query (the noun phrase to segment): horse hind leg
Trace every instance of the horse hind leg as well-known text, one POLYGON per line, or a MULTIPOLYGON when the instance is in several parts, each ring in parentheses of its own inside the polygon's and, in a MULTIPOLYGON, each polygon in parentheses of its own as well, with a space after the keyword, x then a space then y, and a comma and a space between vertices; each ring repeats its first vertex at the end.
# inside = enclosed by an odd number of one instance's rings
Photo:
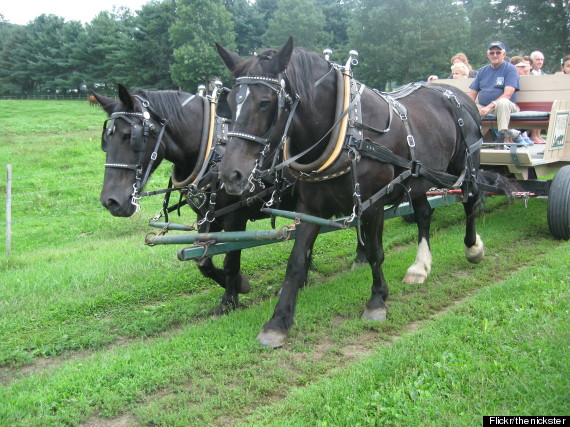
POLYGON ((366 250, 365 249, 361 244, 358 238, 357 239, 357 245, 355 258, 352 265, 352 269, 354 269, 358 268, 367 264, 366 254, 366 250))
POLYGON ((240 272, 241 251, 234 251, 227 254, 224 261, 224 269, 226 280, 226 288, 219 306, 215 309, 213 314, 217 316, 226 314, 236 309, 239 301, 238 294, 243 293, 248 293, 250 290, 249 280, 240 272))
POLYGON ((371 297, 367 302, 361 318, 379 322, 384 321, 387 316, 387 307, 385 303, 388 297, 388 285, 383 275, 382 266, 384 259, 384 252, 382 243, 383 223, 383 211, 378 216, 369 221, 363 221, 363 228, 364 248, 366 251, 366 256, 372 271, 372 280, 371 297))
MULTIPOLYGON (((479 263, 484 258, 485 252, 484 244, 479 234, 476 233, 475 220, 475 212, 479 196, 470 192, 467 200, 463 204, 466 217, 466 231, 464 241, 465 246, 464 250, 467 260, 471 263, 479 263)), ((463 188, 464 192, 469 190, 463 188)))
POLYGON ((424 195, 412 201, 414 211, 414 215, 418 228, 418 248, 415 260, 413 264, 408 269, 405 276, 402 281, 407 284, 418 283, 424 283, 431 270, 432 258, 429 242, 430 227, 433 210, 429 204, 426 196, 424 195))
MULTIPOLYGON (((211 257, 205 257, 201 259, 196 261, 198 268, 203 276, 213 280, 217 283, 223 288, 226 289, 227 285, 227 280, 226 273, 222 268, 217 268, 214 264, 211 257)), ((245 294, 249 293, 251 289, 249 280, 240 271, 239 276, 239 281, 238 292, 241 294, 245 294)))

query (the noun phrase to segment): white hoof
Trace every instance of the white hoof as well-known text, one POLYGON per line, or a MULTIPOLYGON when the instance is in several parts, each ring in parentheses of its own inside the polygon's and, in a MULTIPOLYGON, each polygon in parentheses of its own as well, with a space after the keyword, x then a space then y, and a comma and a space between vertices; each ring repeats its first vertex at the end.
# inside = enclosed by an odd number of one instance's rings
POLYGON ((482 240, 478 234, 476 236, 476 241, 474 245, 469 248, 465 246, 464 249, 467 260, 471 263, 479 263, 483 259, 485 254, 484 251, 484 244, 482 240))
POLYGON ((285 343, 286 335, 280 332, 270 330, 268 331, 261 331, 257 337, 258 342, 263 346, 269 347, 276 348, 282 347, 285 343))
POLYGON ((423 238, 418 247, 418 250, 415 261, 408 269, 402 283, 412 284, 417 283, 424 283, 431 270, 432 258, 430 250, 426 240, 423 238))
POLYGON ((372 320, 374 321, 381 322, 386 320, 387 316, 387 308, 383 307, 385 308, 368 309, 367 307, 362 315, 362 319, 372 320))
POLYGON ((427 278, 427 273, 423 271, 421 272, 414 272, 412 266, 408 270, 405 277, 403 278, 402 283, 409 284, 420 284, 425 282, 427 278))

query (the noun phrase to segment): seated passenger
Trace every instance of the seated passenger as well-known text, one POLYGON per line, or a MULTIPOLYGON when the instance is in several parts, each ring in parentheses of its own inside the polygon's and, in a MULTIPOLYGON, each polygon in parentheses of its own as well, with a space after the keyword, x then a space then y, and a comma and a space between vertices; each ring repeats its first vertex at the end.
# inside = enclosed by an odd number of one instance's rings
POLYGON ((531 66, 529 61, 528 63, 523 56, 513 56, 510 61, 516 68, 519 75, 520 76, 526 76, 530 75, 531 66))
POLYGON ((474 80, 471 84, 469 96, 477 103, 480 115, 484 116, 494 111, 497 117, 497 126, 501 137, 507 142, 514 142, 520 145, 529 145, 521 136, 521 132, 515 129, 509 129, 510 114, 521 110, 516 104, 516 93, 519 89, 520 78, 514 65, 505 61, 506 53, 505 45, 500 40, 488 44, 487 56, 490 63, 479 70, 474 80))
POLYGON ((468 78, 469 76, 469 70, 467 66, 463 63, 456 63, 451 66, 452 77, 453 79, 468 78))
MULTIPOLYGON (((469 69, 469 73, 468 77, 473 78, 477 75, 477 71, 473 69, 469 63, 467 56, 463 53, 458 53, 452 57, 450 63, 451 61, 451 64, 461 63, 465 64, 468 68, 469 69)), ((448 78, 450 79, 453 78, 451 74, 448 78)))

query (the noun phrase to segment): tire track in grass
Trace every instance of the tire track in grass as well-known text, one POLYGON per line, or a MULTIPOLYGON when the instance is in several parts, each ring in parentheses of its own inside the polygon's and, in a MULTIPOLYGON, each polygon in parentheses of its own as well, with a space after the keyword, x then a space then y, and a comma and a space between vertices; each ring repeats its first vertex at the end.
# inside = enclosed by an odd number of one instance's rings
MULTIPOLYGON (((242 345, 246 339, 253 341, 255 335, 228 327, 238 317, 262 326, 262 320, 273 307, 273 303, 265 303, 251 308, 247 313, 241 312, 218 321, 189 326, 195 336, 215 345, 205 357, 200 353, 196 374, 189 383, 179 374, 172 384, 182 383, 171 392, 164 385, 150 386, 136 395, 136 406, 129 404, 117 413, 132 411, 137 406, 141 409, 135 411, 142 421, 151 423, 161 418, 146 407, 174 404, 176 408, 170 412, 179 411, 176 402, 183 401, 186 412, 201 411, 204 405, 208 408, 205 420, 213 421, 224 412, 216 407, 216 400, 227 393, 227 384, 231 384, 229 404, 238 409, 238 413, 248 413, 253 404, 251 395, 262 396, 271 395, 274 385, 249 381, 260 368, 270 374, 268 382, 277 381, 287 389, 310 383, 312 375, 325 376, 341 363, 343 350, 351 345, 358 345, 357 339, 366 331, 378 334, 378 343, 403 331, 406 325, 418 319, 426 318, 437 310, 437 304, 417 304, 422 310, 402 316, 403 309, 408 303, 398 301, 398 294, 406 294, 408 299, 415 297, 423 301, 426 287, 430 288, 430 292, 449 293, 446 300, 439 303, 440 307, 450 304, 458 293, 448 292, 456 287, 464 294, 485 284, 480 277, 494 274, 493 268, 509 273, 507 266, 524 258, 517 253, 523 252, 528 243, 519 239, 514 245, 512 241, 495 238, 497 250, 506 253, 496 264, 472 267, 466 264, 462 254, 454 253, 444 256, 438 255, 437 263, 446 262, 450 266, 466 273, 462 275, 451 275, 451 281, 440 287, 437 282, 446 277, 444 267, 434 267, 433 273, 426 285, 410 286, 398 284, 405 269, 400 266, 394 271, 387 272, 392 287, 391 320, 383 325, 372 325, 357 319, 369 289, 366 269, 345 273, 326 283, 309 286, 299 304, 310 305, 324 301, 331 307, 323 320, 322 313, 314 317, 307 307, 299 310, 298 322, 291 334, 290 344, 280 352, 268 352, 247 344, 247 348, 255 348, 254 353, 228 372, 228 368, 234 362, 225 358, 226 350, 218 354, 214 337, 222 329, 227 341, 226 346, 242 345), (331 296, 328 290, 343 287, 336 282, 351 282, 348 288, 342 288, 343 292, 348 291, 347 299, 335 302, 336 295, 331 296), (280 364, 283 360, 290 362, 299 373, 289 381, 285 378, 288 373, 280 364), (324 344, 318 357, 306 356, 315 353, 315 345, 332 339, 332 345, 324 344), (188 390, 196 387, 188 393, 199 395, 200 399, 185 397, 188 390), (228 374, 220 381, 218 374, 219 370, 228 374), (313 365, 317 367, 317 372, 312 372, 313 365), (206 384, 205 388, 198 387, 201 383, 206 384), (354 286, 353 281, 362 282, 354 286), (342 323, 339 319, 348 319, 342 323), (319 297, 324 292, 325 297, 319 297)), ((450 232, 456 242, 462 231, 462 226, 453 226, 433 238, 434 252, 448 246, 446 237, 450 232)), ((410 263, 416 253, 413 247, 404 254, 388 252, 386 265, 393 263, 394 259, 405 258, 406 263, 410 263)), ((164 343, 164 339, 154 339, 144 342, 149 351, 159 343, 164 343)), ((99 351, 97 361, 86 361, 85 365, 100 363, 99 359, 116 357, 99 351)), ((103 411, 101 419, 106 420, 117 412, 117 408, 103 411)), ((190 336, 185 330, 173 337, 172 341, 180 341, 180 335, 190 336)), ((58 377, 59 373, 51 373, 43 378, 58 377)), ((74 402, 66 402, 61 405, 74 406, 74 402)), ((169 351, 180 351, 168 345, 169 351)), ((273 400, 282 398, 280 393, 273 400)), ((515 241, 520 235, 513 235, 515 241)), ((138 349, 141 343, 135 342, 138 349)), ((345 358, 349 363, 351 358, 345 358)))
MULTIPOLYGON (((481 287, 491 285, 515 273, 510 267, 513 261, 518 262, 519 254, 523 248, 528 247, 529 240, 520 240, 517 244, 507 243, 500 249, 503 254, 501 261, 485 267, 485 274, 489 275, 488 281, 482 283, 479 278, 483 273, 466 266, 463 275, 452 275, 451 280, 441 273, 432 277, 431 281, 449 280, 445 288, 449 289, 457 286, 459 281, 470 281, 469 286, 464 286, 462 299, 449 299, 439 311, 431 311, 426 315, 419 314, 414 321, 386 328, 351 319, 347 320, 337 315, 326 325, 320 324, 318 332, 306 330, 306 326, 300 331, 301 325, 296 326, 297 330, 292 331, 291 341, 295 342, 272 354, 261 354, 262 358, 273 361, 272 369, 284 372, 274 375, 279 378, 290 377, 289 382, 280 384, 281 389, 277 392, 273 390, 266 390, 262 400, 256 399, 252 406, 243 405, 238 399, 234 399, 230 405, 241 416, 232 421, 227 414, 222 414, 218 417, 208 418, 202 421, 219 425, 232 424, 253 411, 257 406, 265 404, 274 404, 285 397, 290 389, 304 386, 322 377, 334 374, 335 370, 361 359, 371 353, 377 345, 390 344, 405 334, 422 326, 436 316, 441 315, 455 305, 465 300, 471 292, 481 287), (333 339, 326 335, 339 326, 352 332, 350 336, 342 335, 333 339), (307 371, 311 370, 309 365, 323 365, 327 365, 320 369, 315 379, 307 378, 307 371), (359 334, 353 334, 354 323, 358 324, 359 334), (307 346, 307 351, 298 351, 299 346, 307 346), (362 340, 367 340, 371 345, 363 345, 362 340)), ((175 399, 179 402, 183 400, 186 412, 198 414, 205 402, 185 401, 182 396, 184 392, 163 393, 161 399, 155 400, 149 405, 161 407, 161 400, 175 399)), ((223 395, 227 382, 209 391, 210 398, 214 400, 223 395)), ((148 411, 144 409, 139 415, 144 423, 161 422, 151 416, 146 417, 148 411)), ((234 391, 239 385, 233 376, 231 387, 234 391)), ((519 270, 535 263, 530 259, 526 265, 520 265, 519 270)), ((352 274, 346 273, 333 281, 338 281, 352 274)), ((415 294, 422 294, 426 291, 418 288, 415 294)), ((401 309, 402 303, 397 309, 393 304, 392 310, 401 309)), ((327 282, 323 287, 332 286, 327 282)), ((247 389, 247 384, 241 386, 247 389)))
MULTIPOLYGON (((12 366, 10 365, 0 366, 0 384, 8 385, 17 379, 51 369, 71 360, 87 359, 96 351, 106 349, 112 350, 117 347, 126 347, 148 337, 141 337, 132 338, 125 335, 118 335, 106 345, 96 345, 88 349, 65 349, 53 356, 46 356, 34 357, 33 362, 28 364, 12 366)), ((137 318, 160 315, 160 311, 154 311, 157 306, 163 311, 177 310, 180 304, 198 307, 211 306, 213 311, 217 303, 221 290, 212 282, 212 288, 181 295, 169 300, 151 301, 145 302, 143 306, 135 307, 135 311, 126 315, 133 319, 137 318)), ((267 281, 263 273, 257 273, 250 278, 254 284, 253 292, 249 295, 241 298, 240 309, 246 309, 275 296, 276 288, 272 286, 268 287, 263 284, 267 281)), ((155 338, 167 337, 178 332, 185 327, 201 322, 210 317, 210 313, 199 308, 198 312, 187 312, 188 318, 186 322, 173 321, 167 329, 150 336, 155 338)), ((336 267, 328 271, 329 266, 323 271, 318 271, 319 265, 310 272, 309 284, 332 279, 343 272, 346 261, 335 263, 336 267)), ((396 252, 415 247, 414 238, 409 235, 398 235, 390 237, 390 246, 395 247, 389 250, 396 252)), ((98 317, 91 321, 110 323, 121 323, 116 316, 121 314, 119 309, 115 314, 106 314, 104 318, 98 317)), ((441 224, 437 227, 447 227, 461 221, 461 218, 451 219, 447 218, 439 220, 441 224)), ((324 245, 317 245, 317 250, 326 253, 324 245)), ((407 225, 415 230, 415 225, 407 225)), ((245 259, 252 254, 248 254, 245 259)))

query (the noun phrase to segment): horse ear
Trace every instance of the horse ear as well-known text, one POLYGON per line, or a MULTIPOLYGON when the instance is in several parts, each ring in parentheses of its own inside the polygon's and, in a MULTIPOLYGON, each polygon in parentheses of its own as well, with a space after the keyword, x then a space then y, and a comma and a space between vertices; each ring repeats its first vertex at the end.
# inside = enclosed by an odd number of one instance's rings
POLYGON ((119 98, 122 103, 127 111, 133 111, 134 109, 135 102, 133 98, 125 86, 119 83, 118 85, 119 93, 119 98))
POLYGON ((285 44, 273 57, 270 62, 273 69, 274 74, 278 74, 286 69, 289 64, 290 60, 293 50, 294 45, 292 36, 290 36, 288 40, 285 44))
POLYGON ((117 100, 99 94, 91 90, 91 94, 89 97, 89 103, 94 104, 101 106, 102 109, 110 115, 114 112, 117 104, 118 104, 117 100))
POLYGON ((241 63, 246 61, 238 55, 234 53, 229 51, 220 45, 219 43, 215 42, 216 48, 219 55, 227 68, 232 72, 234 71, 237 66, 241 63))

